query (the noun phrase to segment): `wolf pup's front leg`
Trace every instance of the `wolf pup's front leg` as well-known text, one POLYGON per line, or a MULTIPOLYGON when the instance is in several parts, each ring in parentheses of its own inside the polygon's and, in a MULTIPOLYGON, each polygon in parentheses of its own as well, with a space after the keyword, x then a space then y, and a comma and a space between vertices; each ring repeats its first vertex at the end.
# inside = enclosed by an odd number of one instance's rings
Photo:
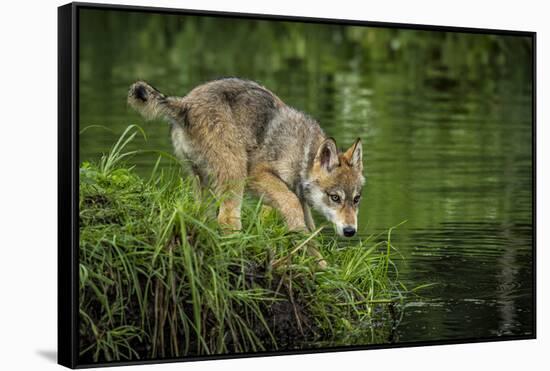
POLYGON ((250 175, 250 188, 263 198, 263 201, 269 205, 279 210, 283 217, 289 229, 296 231, 307 231, 306 227, 303 209, 298 198, 287 186, 282 180, 273 173, 267 165, 259 165, 252 169, 250 175))
MULTIPOLYGON (((310 212, 304 208, 295 193, 292 192, 282 180, 273 173, 267 165, 260 165, 251 170, 251 180, 249 185, 251 189, 260 195, 266 203, 280 211, 289 229, 296 231, 307 231, 309 226, 314 227, 310 212), (306 227, 306 215, 311 219, 306 227)), ((321 269, 327 268, 327 262, 316 248, 308 244, 306 248, 307 253, 316 259, 317 266, 321 269)))
POLYGON ((305 222, 307 227, 310 232, 313 232, 315 229, 315 223, 312 216, 310 207, 305 203, 305 202, 301 204, 303 209, 305 222))

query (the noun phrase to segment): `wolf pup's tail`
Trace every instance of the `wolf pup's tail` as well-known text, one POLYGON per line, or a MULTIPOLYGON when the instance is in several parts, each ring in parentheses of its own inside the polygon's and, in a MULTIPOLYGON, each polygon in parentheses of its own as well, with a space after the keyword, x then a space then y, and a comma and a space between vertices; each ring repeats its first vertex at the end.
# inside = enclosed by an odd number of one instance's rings
POLYGON ((175 97, 167 97, 158 90, 146 82, 144 81, 138 81, 131 85, 128 94, 128 104, 143 116, 145 119, 150 120, 160 118, 169 119, 177 119, 180 114, 185 109, 181 98, 175 97))

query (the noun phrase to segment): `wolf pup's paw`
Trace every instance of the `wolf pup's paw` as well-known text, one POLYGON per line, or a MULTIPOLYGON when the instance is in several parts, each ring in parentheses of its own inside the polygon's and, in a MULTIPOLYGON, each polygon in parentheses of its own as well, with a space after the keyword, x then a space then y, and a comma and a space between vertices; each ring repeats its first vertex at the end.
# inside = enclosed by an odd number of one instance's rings
POLYGON ((237 218, 218 218, 218 221, 221 228, 224 234, 231 234, 237 232, 238 232, 242 229, 241 220, 237 218))
POLYGON ((328 264, 321 254, 313 244, 308 244, 307 247, 307 253, 311 256, 315 258, 317 260, 315 260, 317 268, 321 270, 326 270, 324 269, 328 268, 328 264))

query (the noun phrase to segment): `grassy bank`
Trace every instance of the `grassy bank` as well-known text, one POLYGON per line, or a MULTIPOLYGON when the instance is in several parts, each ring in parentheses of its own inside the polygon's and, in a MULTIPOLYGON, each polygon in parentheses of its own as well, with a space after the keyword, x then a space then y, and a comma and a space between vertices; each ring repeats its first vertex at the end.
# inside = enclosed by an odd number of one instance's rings
POLYGON ((124 162, 132 153, 124 153, 124 145, 136 135, 130 127, 109 154, 96 163, 82 163, 80 170, 80 354, 84 361, 118 360, 307 348, 389 342, 395 322, 394 304, 400 297, 390 256, 389 232, 384 240, 374 236, 361 241, 347 241, 322 233, 311 234, 289 233, 276 211, 264 209, 258 201, 246 200, 243 209, 243 231, 229 235, 222 234, 215 220, 216 200, 206 194, 199 199, 191 179, 182 177, 179 171, 161 171, 154 169, 148 179, 139 176, 124 162), (326 258, 330 268, 319 272, 314 262, 305 252, 304 244, 314 244, 326 258), (271 263, 286 257, 289 261, 274 269, 271 263))

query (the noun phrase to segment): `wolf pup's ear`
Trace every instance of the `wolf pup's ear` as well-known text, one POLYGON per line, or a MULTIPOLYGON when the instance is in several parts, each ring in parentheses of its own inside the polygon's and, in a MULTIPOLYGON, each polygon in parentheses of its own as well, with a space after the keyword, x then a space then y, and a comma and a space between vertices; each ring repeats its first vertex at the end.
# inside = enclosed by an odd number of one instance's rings
POLYGON ((321 168, 330 171, 335 167, 339 165, 338 151, 335 140, 333 138, 329 138, 324 140, 319 147, 315 158, 315 162, 319 164, 321 168))
POLYGON ((349 164, 353 167, 358 169, 361 172, 363 168, 363 158, 362 143, 360 138, 357 138, 354 144, 344 153, 344 157, 349 164))

